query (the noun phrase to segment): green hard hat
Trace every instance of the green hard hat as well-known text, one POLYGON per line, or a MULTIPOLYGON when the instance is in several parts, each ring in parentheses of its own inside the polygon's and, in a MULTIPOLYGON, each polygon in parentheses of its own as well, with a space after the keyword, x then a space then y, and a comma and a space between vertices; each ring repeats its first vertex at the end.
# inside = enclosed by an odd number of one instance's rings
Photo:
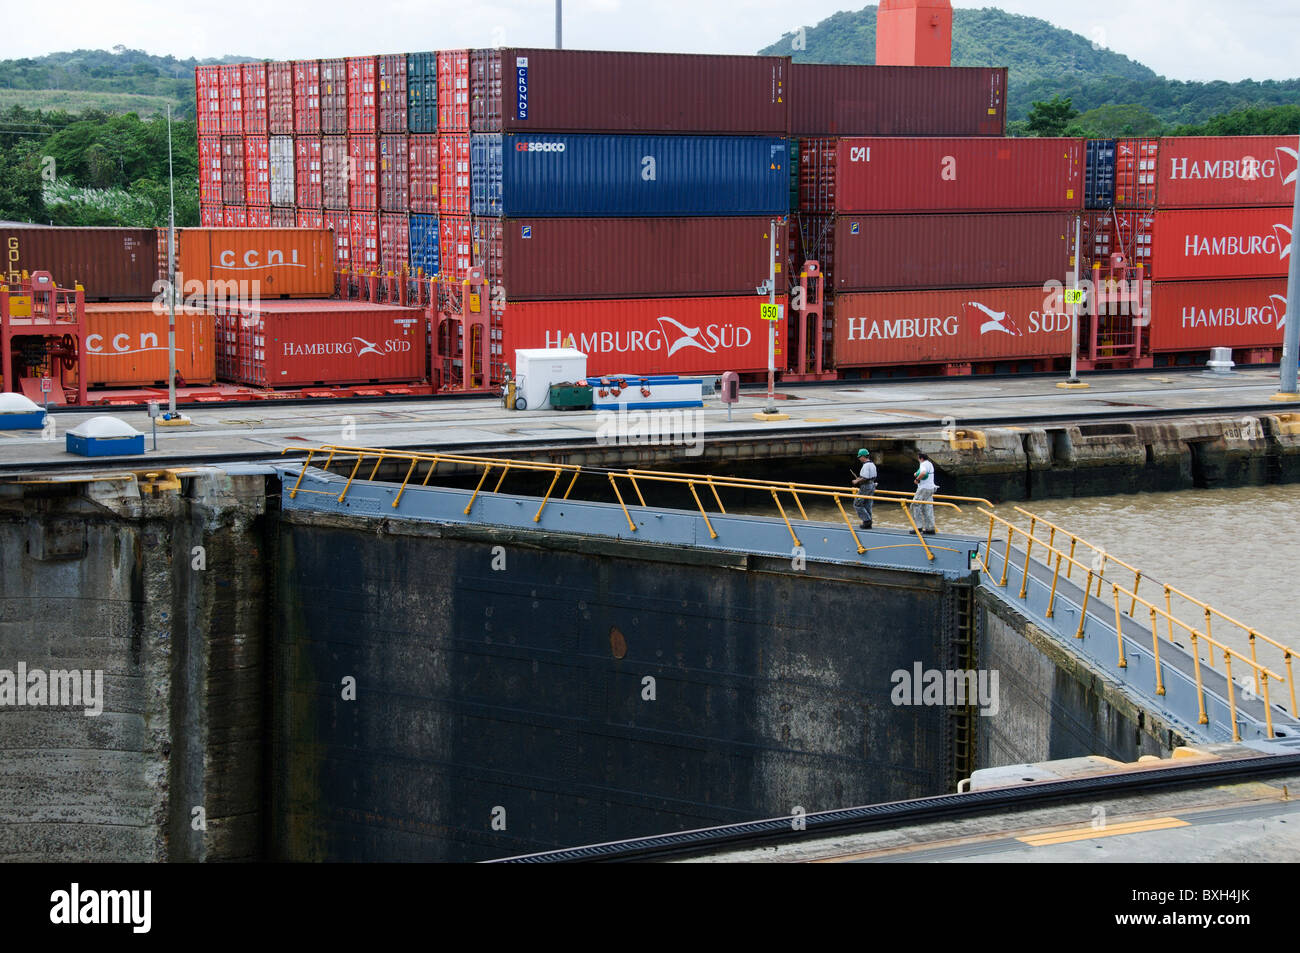
POLYGON ((870 451, 864 448, 858 451, 857 456, 861 457, 866 456, 870 456, 870 451))

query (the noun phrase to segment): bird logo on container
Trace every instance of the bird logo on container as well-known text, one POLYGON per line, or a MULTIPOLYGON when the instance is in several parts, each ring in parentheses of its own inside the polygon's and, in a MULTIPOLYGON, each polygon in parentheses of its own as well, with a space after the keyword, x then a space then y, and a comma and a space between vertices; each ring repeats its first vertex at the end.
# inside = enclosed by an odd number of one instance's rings
POLYGON ((1300 153, 1295 149, 1278 147, 1276 151, 1278 158, 1278 174, 1283 180, 1283 186, 1297 183, 1297 174, 1300 163, 1300 153), (1285 171, 1288 166, 1290 170, 1289 173, 1285 171))
POLYGON ((662 316, 658 318, 661 327, 665 342, 669 344, 667 356, 671 357, 679 350, 684 347, 696 347, 710 354, 716 353, 715 349, 698 340, 701 328, 688 328, 673 318, 666 316, 662 316), (675 341, 670 326, 678 331, 675 341))
POLYGON ((1022 332, 1011 318, 1007 312, 996 312, 978 302, 967 302, 965 306, 966 312, 963 317, 983 322, 980 327, 981 336, 987 333, 994 332, 1004 333, 1013 336, 1023 336, 1022 332))
POLYGON ((1280 252, 1279 259, 1287 259, 1292 251, 1293 236, 1291 228, 1283 224, 1279 223, 1274 225, 1274 232, 1277 239, 1280 252))
POLYGON ((1286 324, 1287 316, 1287 297, 1283 295, 1272 294, 1269 299, 1273 302, 1274 311, 1277 316, 1276 321, 1276 327, 1279 329, 1284 329, 1286 324))
POLYGON ((380 355, 381 353, 375 343, 370 342, 363 338, 355 336, 352 339, 361 343, 364 347, 357 351, 356 356, 358 357, 370 353, 380 355))

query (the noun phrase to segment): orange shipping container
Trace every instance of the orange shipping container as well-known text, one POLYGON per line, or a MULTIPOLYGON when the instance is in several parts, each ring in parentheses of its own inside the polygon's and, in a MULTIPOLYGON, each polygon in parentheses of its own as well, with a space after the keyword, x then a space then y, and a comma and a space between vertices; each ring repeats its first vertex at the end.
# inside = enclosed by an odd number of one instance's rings
MULTIPOLYGON (((86 378, 88 387, 125 387, 166 385, 168 374, 168 337, 169 315, 166 309, 151 302, 86 303, 86 378)), ((176 367, 179 378, 186 384, 211 384, 215 379, 214 316, 196 308, 178 307, 176 314, 176 367)))
POLYGON ((248 282, 240 296, 247 299, 253 296, 253 281, 258 282, 257 293, 261 298, 304 297, 331 297, 334 291, 334 246, 332 236, 326 231, 294 228, 220 229, 186 229, 178 232, 178 268, 186 284, 178 284, 184 294, 189 282, 198 280, 206 287, 209 281, 248 282))

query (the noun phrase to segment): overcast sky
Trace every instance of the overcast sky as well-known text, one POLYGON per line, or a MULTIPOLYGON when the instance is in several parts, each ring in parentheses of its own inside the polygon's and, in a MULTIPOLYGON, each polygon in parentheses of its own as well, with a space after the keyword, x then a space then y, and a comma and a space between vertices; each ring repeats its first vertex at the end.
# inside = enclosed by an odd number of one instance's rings
MULTIPOLYGON (((174 0, 72 0, 58 5, 57 28, 46 16, 8 16, 1 57, 13 57, 79 48, 110 48, 119 44, 157 54, 204 57, 237 54, 271 60, 478 46, 553 46, 554 0, 237 0, 181 2, 174 0)), ((982 3, 958 0, 957 7, 997 6, 1007 11, 1040 17, 1133 58, 1167 77, 1186 80, 1286 79, 1300 76, 1300 0, 1001 0, 982 3)), ((801 25, 811 25, 841 9, 861 9, 853 0, 752 0, 565 0, 565 47, 678 52, 753 53, 801 25)))

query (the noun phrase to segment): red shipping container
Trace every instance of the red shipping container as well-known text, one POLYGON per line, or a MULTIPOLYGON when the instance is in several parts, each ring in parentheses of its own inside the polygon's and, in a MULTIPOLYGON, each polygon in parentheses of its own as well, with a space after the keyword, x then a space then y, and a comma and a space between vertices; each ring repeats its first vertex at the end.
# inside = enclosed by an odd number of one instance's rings
POLYGON ((343 136, 324 136, 322 140, 322 183, 323 205, 325 209, 345 210, 349 208, 350 198, 351 162, 348 149, 348 139, 343 136))
POLYGON ((468 134, 439 135, 438 175, 439 179, 439 210, 442 214, 469 215, 471 208, 471 140, 468 134))
POLYGON ((222 202, 227 206, 242 205, 246 203, 245 182, 245 158, 244 143, 242 137, 223 137, 221 143, 222 202))
POLYGON ((320 230, 325 228, 324 216, 319 210, 299 209, 297 213, 296 226, 300 228, 308 228, 320 230))
POLYGON ((513 365, 515 349, 563 347, 572 336, 573 346, 587 354, 590 375, 625 374, 632 375, 721 373, 729 370, 748 372, 767 368, 768 326, 760 317, 760 304, 766 301, 752 295, 739 297, 610 299, 589 301, 508 302, 504 316, 504 362, 513 365))
POLYGON ((319 209, 323 207, 323 172, 322 141, 320 137, 308 136, 298 136, 295 140, 295 190, 297 207, 308 209, 319 209))
POLYGON ((221 135, 243 135, 243 91, 242 68, 238 65, 218 67, 219 82, 220 126, 221 135))
POLYGON ((271 228, 293 228, 297 227, 297 215, 295 209, 288 207, 273 207, 271 210, 271 228))
POLYGON ((1278 278, 1242 281, 1159 282, 1153 285, 1149 336, 1151 351, 1205 351, 1216 347, 1245 348, 1282 347, 1287 313, 1287 280, 1278 278))
POLYGON ((785 57, 677 54, 541 49, 496 49, 471 51, 471 128, 476 132, 628 132, 787 135, 788 126, 786 81, 791 62, 785 57))
POLYGON ((1084 212, 1081 222, 1081 239, 1083 247, 1082 266, 1084 271, 1089 271, 1094 263, 1100 263, 1105 271, 1109 269, 1112 256, 1117 254, 1122 256, 1125 264, 1133 271, 1132 277, 1136 278, 1136 267, 1141 265, 1147 278, 1152 277, 1152 237, 1156 213, 1152 211, 1123 210, 1114 212, 1084 212))
POLYGON ((351 270, 352 266, 351 251, 351 218, 348 212, 339 212, 327 211, 323 213, 324 226, 333 233, 335 245, 335 264, 336 270, 351 270))
POLYGON ((378 162, 379 166, 379 208, 385 211, 406 213, 410 208, 407 135, 385 135, 380 137, 378 162))
POLYGON ((349 178, 349 207, 352 211, 359 210, 374 211, 378 206, 378 167, 377 138, 373 135, 352 135, 348 136, 349 158, 348 172, 349 178))
POLYGON ((196 110, 198 132, 200 136, 215 136, 221 134, 221 102, 219 66, 198 66, 195 70, 196 94, 196 110))
POLYGON ((220 203, 222 199, 222 151, 220 138, 212 136, 200 136, 198 146, 199 174, 199 191, 201 203, 220 203))
POLYGON ((271 211, 269 207, 257 207, 249 206, 247 209, 247 219, 249 228, 265 229, 271 227, 271 211))
POLYGON ((266 63, 243 64, 242 69, 244 118, 243 129, 245 135, 266 135, 268 119, 268 84, 266 63))
POLYGON ((230 206, 228 205, 224 207, 223 221, 223 226, 227 228, 248 228, 248 216, 246 207, 242 206, 230 206))
POLYGON ((470 52, 466 50, 450 50, 437 53, 438 73, 438 127, 440 131, 455 132, 470 132, 470 89, 469 70, 470 52))
POLYGON ((345 134, 348 130, 348 74, 346 60, 337 58, 319 60, 319 87, 321 126, 321 132, 326 135, 345 134))
POLYGON ((1006 68, 990 69, 983 66, 831 66, 798 62, 790 68, 789 114, 791 135, 1004 135, 1006 131, 1006 68))
POLYGON ((439 212, 439 168, 438 163, 439 137, 435 135, 419 135, 413 134, 408 137, 408 194, 410 212, 435 214, 439 212))
POLYGON ((406 54, 378 56, 378 127, 380 133, 405 133, 407 129, 407 107, 406 54))
POLYGON ((1243 136, 1239 137, 1171 137, 1161 140, 1158 177, 1160 207, 1164 209, 1185 208, 1293 206, 1295 199, 1299 139, 1295 136, 1243 136))
POLYGON ((159 261, 165 259, 165 249, 159 249, 159 231, 155 229, 103 227, 54 227, 16 224, 0 226, 0 246, 5 252, 0 281, 17 282, 23 272, 48 271, 59 287, 70 288, 77 284, 84 286, 86 300, 104 299, 135 300, 152 298, 157 292, 154 286, 159 277, 159 261))
POLYGON ((294 64, 286 61, 270 62, 266 64, 267 90, 267 128, 270 135, 292 135, 295 131, 293 108, 294 103, 293 86, 294 64))
POLYGON ((294 131, 299 135, 320 135, 321 129, 320 63, 314 60, 293 62, 294 131))
POLYGON ((367 133, 374 134, 377 130, 377 58, 373 56, 347 58, 347 87, 348 129, 349 133, 367 133))
POLYGON ((1071 342, 1071 317, 1059 291, 1053 295, 1040 288, 992 288, 938 291, 841 294, 835 298, 835 351, 837 367, 922 364, 1040 358, 1069 356, 1071 342))
POLYGON ((1000 136, 1005 135, 1007 68, 982 68, 827 65, 796 63, 791 67, 789 104, 790 132, 796 136, 1000 136))
MULTIPOLYGON (((473 217, 474 258, 492 285, 503 285, 509 301, 682 296, 739 295, 749 293, 769 275, 770 223, 769 217, 742 217, 502 219, 473 217)), ((778 296, 786 291, 786 267, 780 264, 776 275, 778 296)), ((786 246, 786 227, 778 225, 777 250, 786 246)))
POLYGON ((224 216, 222 206, 218 203, 201 203, 200 208, 200 227, 221 227, 224 223, 224 216))
POLYGON ((179 233, 178 266, 187 278, 207 284, 212 281, 254 283, 262 297, 311 297, 332 295, 334 288, 333 239, 324 231, 307 231, 296 228, 291 217, 285 229, 272 229, 270 222, 273 212, 293 216, 293 209, 248 208, 249 228, 245 230, 219 229, 184 229, 179 233))
POLYGON ((1292 216, 1289 208, 1265 208, 1261 209, 1161 210, 1156 212, 1153 237, 1153 277, 1164 280, 1191 279, 1277 277, 1287 275, 1292 244, 1292 216))
MULTIPOLYGON (((899 139, 857 138, 839 140, 832 172, 837 178, 834 197, 838 211, 867 212, 987 211, 1081 209, 1083 203, 1084 139, 910 138, 899 139)), ((806 140, 810 148, 816 148, 817 140, 806 140)), ((800 168, 805 162, 801 142, 800 168)))
POLYGON ((379 213, 379 271, 383 274, 400 274, 410 270, 409 239, 409 226, 407 214, 402 213, 379 213))
POLYGON ((379 244, 378 217, 376 212, 351 210, 350 217, 351 238, 350 243, 351 266, 353 271, 367 273, 379 271, 379 244))
POLYGON ((269 139, 265 136, 245 136, 244 141, 244 171, 246 204, 250 206, 270 206, 270 170, 269 139))
MULTIPOLYGON (((166 386, 169 370, 169 309, 153 302, 121 302, 117 303, 87 303, 85 310, 86 346, 85 374, 88 386, 129 387, 166 386)), ((215 378, 213 315, 200 308, 185 305, 179 301, 175 314, 176 373, 186 385, 211 384, 215 378)))
POLYGON ((439 254, 441 275, 463 280, 473 265, 471 221, 469 215, 443 215, 438 219, 439 231, 439 254))
POLYGON ((1158 198, 1158 168, 1160 145, 1160 139, 1121 139, 1116 141, 1115 180, 1115 207, 1123 209, 1152 209, 1156 207, 1158 198))
POLYGON ((1009 287, 1065 280, 1070 268, 1075 218, 1062 213, 1016 213, 1012 214, 953 214, 840 216, 835 225, 834 273, 827 273, 836 292, 960 288, 1009 287))
MULTIPOLYGON (((421 310, 353 301, 324 300, 312 301, 276 300, 238 309, 235 382, 254 386, 277 387, 419 381, 425 378, 426 346, 425 328, 421 310)), ((223 323, 223 330, 230 331, 229 321, 223 323)))

